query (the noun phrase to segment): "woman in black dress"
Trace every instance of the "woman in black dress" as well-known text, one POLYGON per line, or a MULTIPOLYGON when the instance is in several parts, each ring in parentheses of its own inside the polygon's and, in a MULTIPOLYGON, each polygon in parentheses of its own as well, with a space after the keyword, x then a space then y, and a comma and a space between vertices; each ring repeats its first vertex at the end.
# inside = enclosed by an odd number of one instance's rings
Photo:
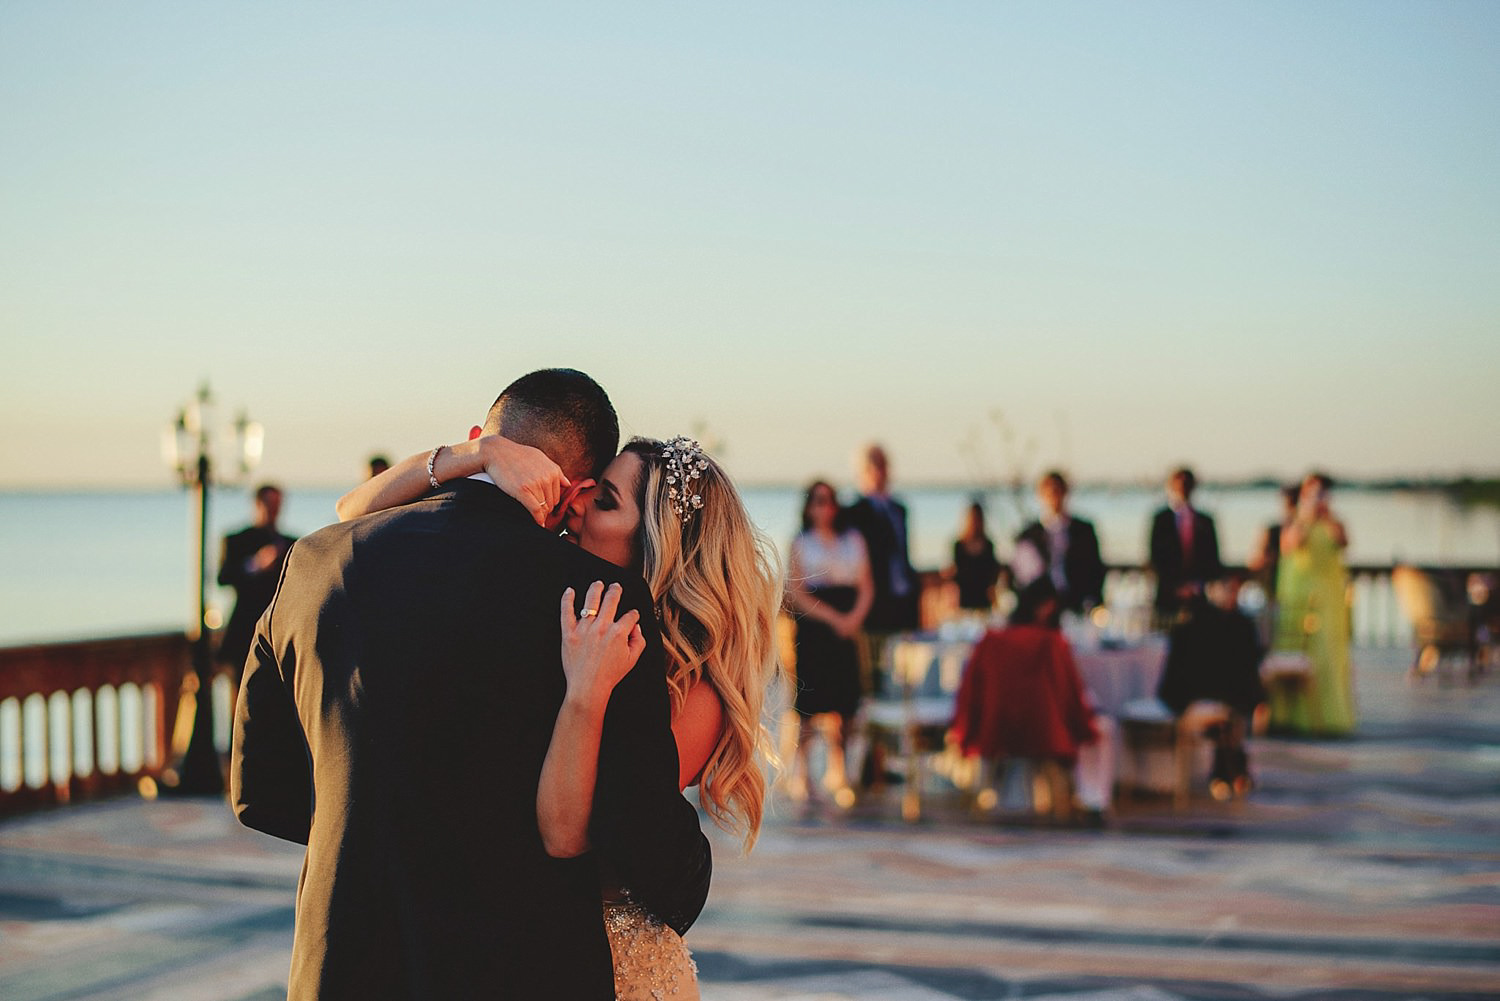
POLYGON ((800 718, 799 739, 790 787, 795 799, 810 796, 809 747, 815 717, 825 720, 828 748, 828 768, 823 781, 842 805, 850 796, 844 756, 850 721, 859 707, 861 691, 857 640, 875 593, 865 543, 857 531, 845 527, 834 488, 819 480, 808 487, 804 502, 801 533, 792 541, 787 591, 796 616, 796 709, 800 718))
POLYGON ((966 511, 963 530, 954 544, 951 577, 957 583, 960 609, 965 610, 989 612, 993 607, 996 584, 1001 567, 995 555, 993 542, 986 534, 983 507, 976 500, 966 511))

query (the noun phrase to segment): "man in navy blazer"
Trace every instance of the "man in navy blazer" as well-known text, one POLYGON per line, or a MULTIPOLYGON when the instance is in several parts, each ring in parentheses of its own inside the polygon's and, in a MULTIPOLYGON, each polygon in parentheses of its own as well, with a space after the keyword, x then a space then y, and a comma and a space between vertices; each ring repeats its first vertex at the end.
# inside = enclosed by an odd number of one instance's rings
POLYGON ((874 600, 863 624, 867 633, 886 634, 918 628, 921 584, 909 558, 908 515, 906 506, 889 494, 889 460, 881 445, 870 444, 863 450, 860 471, 861 495, 847 510, 848 521, 862 536, 866 545, 874 589, 874 600))

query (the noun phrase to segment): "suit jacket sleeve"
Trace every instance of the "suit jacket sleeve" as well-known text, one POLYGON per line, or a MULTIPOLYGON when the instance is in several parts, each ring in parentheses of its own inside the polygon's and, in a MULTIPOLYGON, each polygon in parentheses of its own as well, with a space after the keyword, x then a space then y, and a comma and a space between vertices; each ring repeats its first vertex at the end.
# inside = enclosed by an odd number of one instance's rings
MULTIPOLYGON (((595 850, 644 907, 680 934, 693 924, 706 901, 711 873, 710 847, 700 828, 697 813, 678 788, 678 755, 670 724, 670 713, 661 643, 652 628, 640 662, 615 689, 604 721, 590 834, 595 850)), ((620 609, 637 608, 649 622, 651 603, 643 581, 626 583, 620 609)))
MULTIPOLYGON (((306 740, 284 668, 291 668, 278 662, 271 634, 276 604, 274 599, 258 625, 236 703, 230 779, 231 805, 243 825, 294 842, 306 844, 309 838, 313 805, 312 776, 306 740)), ((289 558, 281 571, 283 584, 289 558)))
POLYGON ((240 587, 246 577, 245 562, 249 555, 245 550, 239 533, 225 537, 221 549, 221 560, 217 580, 220 586, 240 587))
POLYGON ((900 525, 900 537, 896 540, 899 544, 899 555, 902 561, 903 570, 909 581, 915 582, 915 569, 910 562, 910 522, 908 508, 899 501, 892 500, 892 506, 897 514, 900 525))
POLYGON ((1205 515, 1202 519, 1205 553, 1206 559, 1205 563, 1207 579, 1215 579, 1223 574, 1223 566, 1220 553, 1215 520, 1205 515))
MULTIPOLYGON (((859 533, 865 542, 867 554, 873 568, 886 561, 890 546, 886 543, 885 536, 890 531, 887 523, 882 533, 881 525, 877 523, 873 506, 868 500, 861 498, 847 509, 848 524, 859 533)), ((879 573, 875 573, 876 588, 888 586, 884 577, 879 573)))
POLYGON ((1082 580, 1079 581, 1078 597, 1096 604, 1103 604, 1103 588, 1105 576, 1105 570, 1100 552, 1098 537, 1093 525, 1088 525, 1082 539, 1083 544, 1080 564, 1082 580))
POLYGON ((1149 547, 1151 568, 1155 571, 1159 579, 1166 572, 1170 572, 1180 561, 1180 556, 1174 553, 1173 545, 1177 538, 1174 524, 1170 510, 1166 512, 1160 512, 1153 518, 1149 547))

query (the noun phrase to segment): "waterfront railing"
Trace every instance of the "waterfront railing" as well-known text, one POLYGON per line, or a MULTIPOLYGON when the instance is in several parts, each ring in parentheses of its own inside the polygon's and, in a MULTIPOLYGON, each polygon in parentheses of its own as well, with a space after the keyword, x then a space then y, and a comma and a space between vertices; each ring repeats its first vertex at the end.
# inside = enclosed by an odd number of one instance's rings
POLYGON ((184 680, 190 676, 190 643, 183 633, 158 634, 0 649, 0 815, 143 787, 152 792, 170 769, 174 731, 184 680))

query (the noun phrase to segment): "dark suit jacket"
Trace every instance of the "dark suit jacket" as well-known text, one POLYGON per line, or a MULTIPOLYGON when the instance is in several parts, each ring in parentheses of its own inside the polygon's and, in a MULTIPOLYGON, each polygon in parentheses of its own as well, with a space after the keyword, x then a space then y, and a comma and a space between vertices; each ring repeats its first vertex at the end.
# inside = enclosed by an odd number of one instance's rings
MULTIPOLYGON (((1069 515, 1068 536, 1069 540, 1063 566, 1067 586, 1060 596, 1063 610, 1080 611, 1085 603, 1096 605, 1103 603, 1103 588, 1105 572, 1096 531, 1090 522, 1069 515)), ((1034 547, 1045 563, 1050 564, 1050 543, 1045 527, 1038 521, 1030 524, 1018 535, 1017 542, 1026 542, 1034 547)))
POLYGON ((258 620, 272 600, 281 572, 286 550, 296 539, 270 528, 252 526, 224 537, 218 579, 219 585, 233 587, 236 592, 236 602, 221 639, 216 658, 232 667, 237 676, 244 667, 258 620), (265 570, 251 573, 246 563, 264 546, 278 542, 282 547, 282 557, 265 570))
POLYGON ((892 497, 887 500, 891 513, 889 518, 869 497, 862 497, 846 511, 848 523, 860 532, 865 541, 871 568, 874 593, 871 608, 865 619, 865 627, 872 632, 893 632, 917 628, 919 619, 920 584, 909 559, 906 507, 892 497), (895 573, 903 576, 908 586, 907 594, 899 595, 893 591, 893 566, 895 573), (899 522, 900 532, 892 522, 892 516, 899 522))
POLYGON ((1156 608, 1160 611, 1174 611, 1181 604, 1175 592, 1185 584, 1201 585, 1220 576, 1222 572, 1215 522, 1211 517, 1193 509, 1192 553, 1184 554, 1175 514, 1169 506, 1157 512, 1153 520, 1150 539, 1150 563, 1157 580, 1156 608))
POLYGON ((1192 702, 1203 699, 1225 702, 1238 711, 1247 715, 1266 698, 1259 671, 1264 652, 1255 622, 1240 612, 1222 609, 1198 597, 1188 603, 1190 614, 1170 629, 1169 651, 1157 696, 1176 714, 1181 714, 1192 702))
POLYGON ((604 862, 650 911, 680 931, 693 922, 706 899, 711 858, 694 809, 680 794, 660 641, 644 581, 541 530, 518 503, 487 484, 462 479, 411 505, 321 529, 293 546, 273 606, 261 621, 236 710, 231 796, 236 813, 246 825, 308 846, 298 890, 289 998, 467 999, 613 999, 612 963, 602 920, 598 863, 604 862), (581 595, 594 579, 623 583, 622 607, 641 610, 648 648, 612 696, 603 736, 589 855, 563 861, 546 855, 537 827, 535 799, 540 769, 566 686, 560 663, 559 598, 567 585, 581 595))

